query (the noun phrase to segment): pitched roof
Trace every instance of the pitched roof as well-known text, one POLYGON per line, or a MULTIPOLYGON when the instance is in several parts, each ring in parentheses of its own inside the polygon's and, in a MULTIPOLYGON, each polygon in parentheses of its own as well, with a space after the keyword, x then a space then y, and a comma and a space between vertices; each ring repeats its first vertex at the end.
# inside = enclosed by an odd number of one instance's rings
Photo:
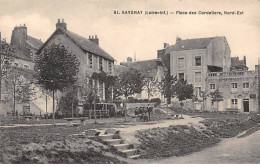
POLYGON ((128 70, 129 69, 131 68, 123 65, 114 65, 115 69, 115 71, 114 71, 116 76, 120 75, 120 73, 121 73, 128 70))
POLYGON ((117 61, 105 51, 96 44, 97 43, 92 42, 86 38, 85 38, 74 33, 70 31, 66 30, 62 28, 60 28, 56 30, 42 46, 38 51, 37 53, 40 53, 43 48, 46 44, 57 31, 62 31, 64 33, 73 41, 82 49, 86 51, 88 51, 96 54, 110 60, 115 61, 117 61))
POLYGON ((130 68, 134 68, 140 71, 143 76, 150 78, 154 78, 156 75, 158 71, 158 61, 160 61, 160 59, 153 59, 151 60, 138 61, 136 62, 124 63, 124 65, 119 65, 115 66, 115 74, 117 75, 126 70, 130 68))
POLYGON ((27 43, 32 47, 38 50, 42 45, 44 43, 40 40, 35 38, 28 35, 27 36, 27 43))
POLYGON ((196 49, 203 49, 207 48, 209 44, 210 44, 212 40, 217 39, 222 39, 226 38, 221 36, 219 37, 215 37, 201 38, 189 39, 183 40, 181 39, 177 41, 175 45, 172 45, 166 48, 166 52, 164 53, 168 54, 172 52, 173 51, 191 50, 196 49))

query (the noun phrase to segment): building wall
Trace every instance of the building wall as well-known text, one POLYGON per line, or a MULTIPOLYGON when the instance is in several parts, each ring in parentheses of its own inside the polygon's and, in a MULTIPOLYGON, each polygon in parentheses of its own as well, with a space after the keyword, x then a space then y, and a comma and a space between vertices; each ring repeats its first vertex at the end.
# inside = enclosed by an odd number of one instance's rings
POLYGON ((207 56, 207 50, 205 49, 198 49, 196 50, 191 50, 177 51, 171 52, 170 57, 170 63, 171 71, 171 75, 176 76, 178 77, 179 73, 184 73, 185 79, 189 82, 187 83, 193 84, 194 87, 201 87, 201 90, 205 90, 205 82, 207 71, 207 65, 208 61, 207 56), (195 66, 195 57, 201 57, 201 66, 195 66), (178 67, 178 58, 184 58, 184 67, 178 67), (201 72, 201 81, 195 81, 195 72, 201 72))
POLYGON ((23 68, 34 69, 34 62, 22 59, 14 58, 13 65, 18 67, 23 68))
MULTIPOLYGON (((235 72, 213 73, 209 73, 208 76, 209 74, 206 84, 206 92, 209 94, 217 89, 221 92, 223 97, 223 101, 219 102, 218 106, 218 110, 221 111, 227 111, 232 110, 237 111, 244 112, 244 102, 242 101, 249 101, 249 111, 252 112, 257 112, 258 110, 258 81, 257 72, 255 71, 241 71, 239 72, 235 72), (249 88, 243 88, 243 83, 245 83, 248 82, 249 84, 249 88), (210 89, 210 84, 215 84, 215 89, 210 89), (233 88, 233 84, 237 83, 237 88, 233 88), (236 104, 232 104, 232 100, 232 99, 236 99, 233 103, 238 103, 236 104)), ((208 98, 205 106, 207 110, 217 110, 217 103, 212 104, 211 98, 208 98)))
MULTIPOLYGON (((100 56, 94 54, 90 52, 86 52, 82 50, 82 49, 63 33, 57 33, 51 38, 45 47, 50 46, 53 44, 58 44, 62 43, 68 51, 69 52, 76 55, 80 64, 79 67, 78 79, 80 84, 86 81, 88 77, 89 78, 90 78, 94 72, 100 72, 100 66, 99 62, 100 56), (91 68, 91 63, 90 54, 92 58, 92 66, 91 68)), ((114 62, 113 62, 109 60, 104 60, 103 56, 102 58, 102 61, 103 71, 106 72, 110 73, 112 76, 114 73, 114 62), (112 67, 111 71, 108 71, 106 67, 110 61, 112 67)), ((99 90, 101 91, 101 95, 104 89, 102 89, 102 85, 98 86, 100 87, 99 90)), ((100 97, 104 97, 102 94, 100 97)))
POLYGON ((231 59, 230 55, 231 51, 228 44, 226 39, 224 38, 215 38, 211 40, 212 48, 212 58, 213 62, 212 62, 214 66, 223 67, 223 71, 226 72, 226 71, 230 71, 231 63, 231 59))

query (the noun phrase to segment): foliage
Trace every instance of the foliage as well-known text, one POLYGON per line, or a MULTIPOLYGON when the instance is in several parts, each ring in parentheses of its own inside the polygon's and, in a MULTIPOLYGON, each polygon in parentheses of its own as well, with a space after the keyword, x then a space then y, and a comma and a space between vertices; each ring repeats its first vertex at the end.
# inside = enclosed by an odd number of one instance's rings
POLYGON ((162 88, 162 92, 165 98, 166 96, 167 100, 167 102, 169 105, 171 101, 171 97, 174 97, 173 86, 176 82, 177 81, 177 77, 176 76, 174 77, 169 74, 171 73, 166 73, 166 74, 163 80, 162 88))
POLYGON ((94 85, 92 84, 92 80, 94 78, 92 75, 92 78, 88 83, 86 80, 85 80, 82 86, 79 91, 80 93, 80 97, 82 97, 85 102, 89 104, 93 104, 95 101, 96 103, 100 102, 100 100, 98 96, 97 80, 94 80, 94 85))
POLYGON ((157 106, 161 104, 161 99, 158 98, 154 98, 150 100, 150 102, 154 102, 155 104, 155 106, 157 106))
POLYGON ((193 97, 193 86, 192 84, 188 84, 186 80, 178 80, 177 83, 172 86, 172 90, 174 95, 181 101, 188 99, 192 99, 193 97))
POLYGON ((4 78, 5 88, 9 95, 9 96, 6 97, 5 101, 12 101, 13 103, 13 109, 15 112, 15 104, 18 103, 28 103, 34 100, 35 99, 36 91, 34 86, 31 81, 25 78, 26 74, 24 74, 18 69, 14 67, 8 70, 4 78))
POLYGON ((74 84, 73 86, 67 88, 66 91, 61 98, 59 102, 58 109, 58 111, 62 112, 63 115, 65 115, 65 117, 68 117, 72 115, 72 105, 73 107, 74 114, 77 114, 76 108, 77 102, 77 88, 74 84))
POLYGON ((215 91, 210 93, 210 97, 211 97, 213 102, 216 102, 223 101, 223 97, 221 91, 220 93, 218 89, 215 91))
POLYGON ((117 83, 116 85, 115 83, 115 92, 119 95, 123 95, 126 97, 127 97, 136 93, 141 93, 141 92, 143 89, 143 78, 141 75, 140 71, 136 70, 138 69, 131 68, 130 69, 121 73, 118 78, 117 83))
POLYGON ((6 73, 9 68, 10 70, 11 64, 12 64, 14 55, 15 49, 12 45, 10 45, 4 41, 0 41, 0 58, 1 72, 3 77, 6 73))
POLYGON ((161 83, 157 82, 158 81, 151 79, 153 78, 144 78, 143 83, 144 81, 144 88, 146 88, 148 96, 148 100, 150 100, 150 96, 151 98, 156 91, 160 91, 160 87, 161 83))
POLYGON ((42 86, 47 90, 55 91, 58 90, 62 91, 63 89, 72 85, 77 81, 77 74, 79 70, 79 63, 76 56, 69 53, 66 49, 62 44, 57 44, 59 45, 51 45, 50 47, 46 47, 41 55, 37 57, 34 68, 36 73, 35 77, 42 86))
POLYGON ((217 102, 217 111, 218 109, 218 102, 223 101, 223 97, 221 91, 220 93, 218 89, 215 91, 210 93, 210 96, 212 100, 212 102, 217 102))
POLYGON ((116 84, 117 78, 116 76, 109 75, 103 71, 102 71, 99 73, 94 72, 92 75, 92 79, 94 79, 99 80, 100 84, 105 84, 105 99, 107 102, 111 100, 112 90, 114 85, 116 84))

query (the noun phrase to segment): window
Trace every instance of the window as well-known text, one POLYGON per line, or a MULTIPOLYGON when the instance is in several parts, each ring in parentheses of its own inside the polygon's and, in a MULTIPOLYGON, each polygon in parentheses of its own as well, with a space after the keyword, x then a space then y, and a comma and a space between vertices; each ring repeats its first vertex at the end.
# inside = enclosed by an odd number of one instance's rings
POLYGON ((93 55, 89 53, 88 58, 89 56, 89 67, 92 68, 93 66, 92 62, 93 63, 92 56, 93 55))
POLYGON ((112 73, 112 64, 109 60, 109 73, 112 73))
POLYGON ((249 82, 245 82, 244 84, 243 82, 243 88, 249 88, 249 82))
POLYGON ((231 83, 231 88, 236 89, 237 87, 237 83, 231 83))
POLYGON ((103 69, 103 64, 102 57, 100 57, 99 60, 99 70, 102 71, 103 69))
POLYGON ((195 66, 201 66, 201 56, 196 56, 195 59, 195 66))
POLYGON ((184 73, 179 73, 179 80, 184 80, 184 73))
POLYGON ((201 97, 201 87, 195 87, 194 91, 195 90, 194 92, 196 97, 201 97))
POLYGON ((24 68, 29 69, 29 66, 28 65, 24 65, 24 68))
POLYGON ((237 107, 238 100, 236 99, 231 99, 231 102, 232 106, 230 107, 234 108, 238 108, 237 107))
POLYGON ((183 68, 184 66, 184 58, 178 58, 178 68, 183 68))
POLYGON ((210 84, 210 88, 211 90, 215 90, 216 87, 215 84, 210 84))
POLYGON ((202 78, 201 80, 201 72, 195 72, 195 82, 201 82, 202 78))

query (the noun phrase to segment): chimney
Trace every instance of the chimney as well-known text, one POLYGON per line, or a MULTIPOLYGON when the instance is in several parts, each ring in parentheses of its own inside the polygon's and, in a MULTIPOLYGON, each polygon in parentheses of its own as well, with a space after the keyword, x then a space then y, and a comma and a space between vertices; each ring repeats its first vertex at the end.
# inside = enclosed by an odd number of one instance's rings
POLYGON ((64 28, 62 29, 67 30, 67 25, 64 21, 64 20, 63 18, 61 23, 59 18, 58 21, 56 24, 56 30, 60 28, 64 28))
POLYGON ((0 44, 2 42, 1 35, 1 31, 0 34, 0 44))
POLYGON ((95 36, 91 35, 93 36, 89 36, 89 40, 92 42, 97 44, 98 46, 99 44, 99 40, 96 34, 95 36))
POLYGON ((131 57, 127 57, 127 63, 132 63, 132 58, 131 57))
POLYGON ((246 65, 246 56, 243 57, 244 63, 245 67, 246 65))
POLYGON ((164 43, 164 49, 168 47, 170 45, 168 43, 164 43))
POLYGON ((180 41, 181 39, 181 38, 177 36, 176 39, 176 43, 180 41))

